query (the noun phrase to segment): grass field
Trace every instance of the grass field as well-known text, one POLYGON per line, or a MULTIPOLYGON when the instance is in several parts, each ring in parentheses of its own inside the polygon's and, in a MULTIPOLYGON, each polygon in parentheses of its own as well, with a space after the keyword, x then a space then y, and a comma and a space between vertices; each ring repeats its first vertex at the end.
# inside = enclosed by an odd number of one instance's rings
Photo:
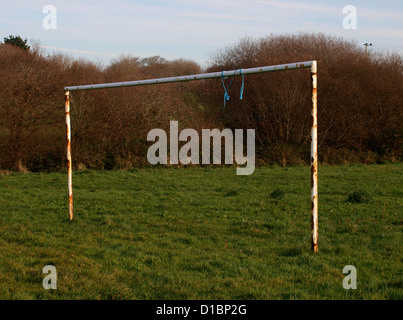
POLYGON ((402 204, 402 182, 403 164, 319 167, 319 253, 313 254, 310 249, 310 167, 260 167, 250 176, 236 176, 234 168, 151 168, 128 171, 79 171, 74 174, 75 220, 68 221, 66 175, 61 173, 0 174, 0 299, 403 299, 402 204), (56 266, 58 274, 58 290, 44 290, 42 268, 48 264, 56 266), (347 264, 357 267, 357 290, 345 290, 342 285, 344 275, 342 270, 347 264), (351 203, 346 201, 350 192, 364 189, 373 199, 367 203, 351 203), (281 199, 271 198, 270 193, 281 188, 286 196, 281 199))

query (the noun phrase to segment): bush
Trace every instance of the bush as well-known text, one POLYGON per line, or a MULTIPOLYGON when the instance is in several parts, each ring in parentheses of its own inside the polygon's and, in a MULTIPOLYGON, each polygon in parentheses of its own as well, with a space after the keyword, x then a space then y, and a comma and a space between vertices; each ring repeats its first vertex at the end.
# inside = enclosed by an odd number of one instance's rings
POLYGON ((271 192, 270 196, 271 198, 279 200, 284 198, 285 196, 285 192, 281 189, 277 189, 272 192, 271 192))
MULTIPOLYGON (((301 33, 286 35, 272 35, 258 39, 247 38, 216 53, 211 60, 209 71, 228 70, 311 60, 318 60, 318 121, 319 155, 327 163, 378 163, 380 158, 400 161, 402 154, 402 114, 399 109, 403 102, 402 88, 403 84, 403 60, 400 54, 373 53, 366 55, 361 44, 320 33, 301 33)), ((309 73, 307 70, 296 70, 291 72, 282 72, 251 75, 245 78, 244 100, 236 99, 242 82, 239 78, 234 80, 229 93, 231 99, 226 105, 225 110, 216 107, 222 104, 223 89, 214 81, 206 82, 205 99, 212 107, 207 110, 222 119, 224 128, 255 128, 257 157, 263 157, 266 164, 274 162, 281 165, 291 165, 303 162, 309 164, 309 157, 301 150, 309 150, 311 119, 310 115, 311 103, 309 73)))
POLYGON ((349 194, 348 197, 347 201, 351 203, 367 203, 371 201, 372 200, 369 194, 365 191, 361 190, 357 190, 349 194))
MULTIPOLYGON (((231 99, 223 110, 223 89, 220 79, 106 90, 70 92, 72 132, 73 165, 79 164, 91 169, 107 169, 139 167, 148 165, 146 154, 150 144, 146 139, 148 131, 155 128, 168 129, 170 119, 179 121, 180 130, 191 127, 199 132, 205 128, 256 129, 256 163, 284 165, 309 164, 311 113, 310 79, 308 70, 259 74, 245 77, 244 100, 237 99, 242 82, 240 77, 235 77, 229 93, 231 99)), ((259 39, 245 39, 219 52, 210 63, 209 72, 310 60, 317 59, 319 66, 318 113, 319 158, 322 163, 343 164, 352 162, 377 163, 388 161, 402 161, 402 114, 399 109, 403 104, 403 60, 400 54, 365 54, 362 47, 356 43, 322 34, 302 34, 294 35, 273 35, 259 39)), ((9 43, 0 43, 0 83, 8 84, 0 87, 0 170, 60 171, 65 165, 65 131, 63 97, 63 87, 71 85, 124 81, 194 74, 203 72, 197 63, 182 59, 171 61, 158 57, 143 58, 124 56, 113 61, 107 68, 84 60, 74 60, 62 55, 46 55, 35 47, 28 50, 9 43)))

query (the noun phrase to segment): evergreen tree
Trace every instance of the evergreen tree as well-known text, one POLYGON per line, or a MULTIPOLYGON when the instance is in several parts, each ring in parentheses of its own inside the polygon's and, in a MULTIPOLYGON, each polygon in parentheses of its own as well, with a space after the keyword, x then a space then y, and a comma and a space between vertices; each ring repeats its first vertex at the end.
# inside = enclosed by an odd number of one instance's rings
POLYGON ((19 47, 24 50, 27 51, 30 49, 30 46, 28 46, 27 41, 27 39, 23 40, 20 36, 15 36, 11 35, 7 38, 4 38, 4 43, 6 44, 10 44, 19 47))

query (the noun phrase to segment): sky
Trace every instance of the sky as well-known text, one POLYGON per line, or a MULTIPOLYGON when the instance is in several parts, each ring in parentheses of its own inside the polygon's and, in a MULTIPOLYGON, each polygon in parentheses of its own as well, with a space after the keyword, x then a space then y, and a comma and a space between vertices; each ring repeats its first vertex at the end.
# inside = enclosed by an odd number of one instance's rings
POLYGON ((212 54, 218 50, 235 43, 244 37, 258 38, 273 34, 292 34, 302 32, 319 32, 355 41, 359 44, 372 43, 370 50, 395 51, 403 54, 403 0, 336 1, 240 0, 118 0, 111 1, 101 0, 71 0, 67 1, 51 0, 0 0, 0 41, 12 34, 28 39, 29 44, 37 43, 48 53, 61 52, 76 58, 82 57, 106 66, 121 55, 131 55, 137 57, 146 57, 158 55, 169 60, 181 58, 194 60, 203 66, 207 65, 212 54), (352 11, 343 12, 343 8, 349 4, 356 8, 356 28, 344 28, 343 22, 352 11), (45 7, 50 5, 56 10, 54 14, 45 7))

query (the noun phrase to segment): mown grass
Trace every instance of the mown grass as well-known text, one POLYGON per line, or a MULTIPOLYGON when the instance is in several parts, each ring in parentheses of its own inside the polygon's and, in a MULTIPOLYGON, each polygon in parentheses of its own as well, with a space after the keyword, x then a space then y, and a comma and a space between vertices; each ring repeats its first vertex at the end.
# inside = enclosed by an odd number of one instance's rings
POLYGON ((260 167, 250 176, 236 176, 234 168, 151 168, 128 171, 79 171, 74 174, 75 220, 68 221, 65 173, 0 175, 0 299, 399 299, 403 299, 402 246, 402 164, 387 165, 323 166, 319 167, 319 253, 313 254, 310 249, 310 169, 306 167, 260 167), (58 290, 44 290, 42 268, 49 264, 54 265, 58 273, 58 290), (357 269, 357 290, 345 290, 342 285, 344 265, 354 265, 357 269), (350 203, 347 195, 357 190, 367 191, 373 201, 366 203, 350 203), (284 197, 270 197, 274 190, 283 190, 284 197))

